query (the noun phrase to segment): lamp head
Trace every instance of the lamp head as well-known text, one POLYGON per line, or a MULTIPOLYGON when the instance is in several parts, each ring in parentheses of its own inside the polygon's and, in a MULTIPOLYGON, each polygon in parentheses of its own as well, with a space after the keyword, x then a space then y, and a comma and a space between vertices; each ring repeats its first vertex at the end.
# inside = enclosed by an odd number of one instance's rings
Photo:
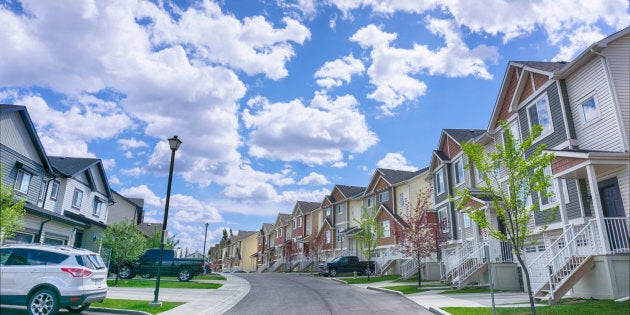
POLYGON ((175 135, 173 138, 170 138, 168 139, 170 148, 174 151, 178 149, 182 142, 182 141, 177 138, 179 137, 175 135))

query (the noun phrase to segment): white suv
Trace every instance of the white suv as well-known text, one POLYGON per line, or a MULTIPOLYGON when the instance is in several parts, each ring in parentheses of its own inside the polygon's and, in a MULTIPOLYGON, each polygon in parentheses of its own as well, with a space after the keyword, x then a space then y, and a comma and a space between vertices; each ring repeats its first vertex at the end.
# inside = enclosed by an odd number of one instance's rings
POLYGON ((67 308, 70 312, 77 313, 89 307, 91 302, 102 302, 107 296, 107 269, 100 256, 88 250, 69 247, 34 244, 10 244, 0 247, 0 304, 17 305, 26 305, 29 314, 56 314, 60 307, 67 308))

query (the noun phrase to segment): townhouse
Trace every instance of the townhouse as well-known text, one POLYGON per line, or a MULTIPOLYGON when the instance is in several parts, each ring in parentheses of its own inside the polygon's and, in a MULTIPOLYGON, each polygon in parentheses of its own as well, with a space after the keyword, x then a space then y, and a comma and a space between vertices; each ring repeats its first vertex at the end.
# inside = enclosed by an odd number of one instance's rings
POLYGON ((275 242, 273 250, 273 264, 269 267, 269 271, 281 270, 285 271, 290 258, 291 246, 291 229, 289 228, 290 214, 284 213, 279 213, 274 224, 275 242))
POLYGON ((290 218, 292 231, 291 248, 291 264, 290 271, 303 271, 312 266, 315 259, 310 247, 311 240, 313 237, 313 226, 312 222, 313 218, 312 213, 321 206, 319 202, 297 201, 291 214, 290 218))
POLYGON ((267 271, 271 264, 272 260, 272 253, 275 246, 274 225, 270 223, 263 223, 262 228, 258 231, 257 240, 258 244, 257 249, 257 271, 260 272, 267 271))

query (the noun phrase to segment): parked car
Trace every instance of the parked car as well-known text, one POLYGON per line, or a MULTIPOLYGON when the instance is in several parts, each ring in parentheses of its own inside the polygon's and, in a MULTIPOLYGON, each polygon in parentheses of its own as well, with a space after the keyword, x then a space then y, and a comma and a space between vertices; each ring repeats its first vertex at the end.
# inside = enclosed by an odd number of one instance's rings
MULTIPOLYGON (((163 254, 161 271, 161 275, 168 276, 177 276, 179 281, 189 281, 196 275, 203 274, 203 267, 204 263, 203 259, 187 258, 175 258, 175 253, 173 249, 164 249, 163 254)), ((159 247, 154 249, 149 249, 136 261, 120 266, 117 271, 120 278, 125 279, 133 278, 135 275, 139 275, 143 278, 149 278, 157 275, 159 259, 159 247)))
POLYGON ((326 263, 320 263, 318 266, 319 274, 324 275, 329 275, 332 277, 336 277, 340 273, 352 273, 356 272, 360 275, 368 274, 373 274, 375 270, 375 262, 370 261, 368 270, 367 265, 367 261, 359 261, 358 256, 339 256, 334 259, 330 262, 326 263))
POLYGON ((10 244, 0 247, 0 304, 15 305, 26 305, 29 314, 36 314, 49 315, 56 314, 60 308, 64 308, 73 313, 77 313, 86 309, 94 302, 102 302, 107 296, 107 269, 99 254, 83 249, 79 249, 66 246, 58 246, 34 244, 10 244))

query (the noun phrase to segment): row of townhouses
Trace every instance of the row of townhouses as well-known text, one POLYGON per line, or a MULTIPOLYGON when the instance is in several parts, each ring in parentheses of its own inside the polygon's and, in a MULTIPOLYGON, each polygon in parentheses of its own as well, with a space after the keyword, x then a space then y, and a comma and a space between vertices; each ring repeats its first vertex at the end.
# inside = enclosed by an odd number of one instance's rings
POLYGON ((103 254, 100 240, 107 226, 127 219, 135 222, 146 235, 150 235, 157 229, 161 230, 161 224, 144 223, 144 199, 125 197, 110 188, 101 159, 52 156, 47 155, 25 106, 0 104, 0 181, 3 187, 13 188, 16 196, 25 201, 24 229, 10 238, 5 238, 0 234, 0 243, 34 243, 66 245, 88 249, 103 254))
MULTIPOLYGON (((297 201, 291 213, 279 213, 275 223, 264 223, 256 234, 258 246, 234 247, 240 234, 213 246, 210 256, 216 268, 240 269, 247 272, 313 270, 315 263, 340 255, 356 255, 364 259, 355 239, 361 208, 375 208, 383 235, 372 258, 381 274, 396 273, 407 277, 416 267, 413 260, 400 254, 400 232, 407 225, 404 219, 410 204, 416 204, 419 191, 428 186, 434 192, 430 201, 441 230, 450 238, 422 268, 425 279, 441 280, 459 288, 473 284, 488 284, 491 278, 495 288, 501 290, 526 290, 524 275, 510 245, 491 238, 487 241, 490 251, 490 260, 484 254, 484 233, 465 213, 456 209, 453 197, 466 188, 474 192, 481 177, 462 152, 462 142, 477 142, 491 153, 503 139, 502 120, 519 141, 529 135, 534 125, 542 125, 543 133, 535 139, 534 148, 543 144, 555 157, 546 173, 552 175, 552 197, 533 196, 528 202, 537 202, 540 208, 531 219, 529 229, 535 233, 523 252, 536 299, 554 302, 571 290, 573 295, 589 298, 610 299, 628 296, 630 279, 630 159, 629 155, 630 121, 630 27, 589 46, 571 62, 509 62, 487 129, 444 129, 427 168, 414 172, 378 168, 366 187, 335 185, 330 193, 320 202, 297 201), (544 210, 557 207, 557 214, 550 218, 544 210)), ((498 219, 489 197, 478 193, 472 201, 483 208, 494 229, 505 231, 504 222, 498 219)), ((500 177, 508 178, 505 170, 498 169, 500 177)))

